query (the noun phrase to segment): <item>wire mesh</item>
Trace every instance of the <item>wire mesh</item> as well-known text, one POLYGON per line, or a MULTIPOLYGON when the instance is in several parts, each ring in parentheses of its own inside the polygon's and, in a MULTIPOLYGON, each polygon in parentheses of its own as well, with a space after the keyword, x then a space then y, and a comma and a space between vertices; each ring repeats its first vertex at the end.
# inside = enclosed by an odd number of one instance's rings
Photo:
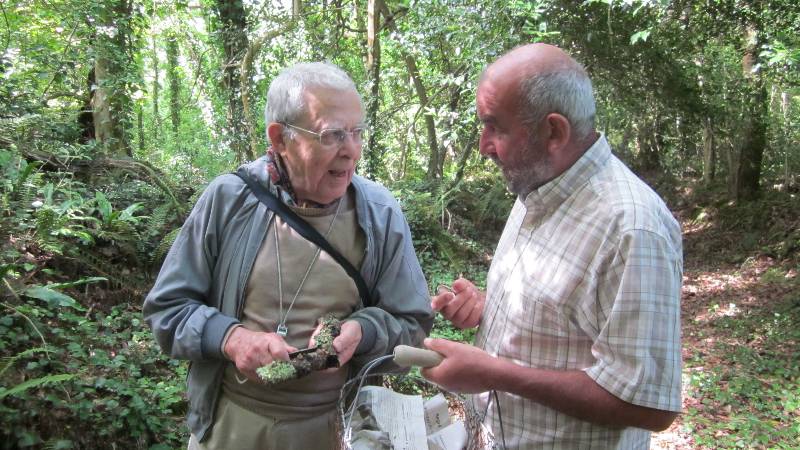
POLYGON ((368 364, 354 378, 350 380, 342 387, 338 404, 339 411, 337 425, 337 434, 340 438, 340 450, 352 450, 353 430, 351 426, 353 415, 358 413, 356 406, 358 395, 364 386, 382 386, 398 393, 409 395, 420 395, 426 400, 440 393, 446 398, 451 420, 459 420, 463 422, 467 432, 467 444, 464 448, 468 450, 486 449, 491 450, 500 450, 502 447, 483 424, 484 411, 478 411, 470 397, 449 392, 444 390, 420 376, 409 374, 402 375, 382 373, 369 373, 392 356, 379 358, 368 364))

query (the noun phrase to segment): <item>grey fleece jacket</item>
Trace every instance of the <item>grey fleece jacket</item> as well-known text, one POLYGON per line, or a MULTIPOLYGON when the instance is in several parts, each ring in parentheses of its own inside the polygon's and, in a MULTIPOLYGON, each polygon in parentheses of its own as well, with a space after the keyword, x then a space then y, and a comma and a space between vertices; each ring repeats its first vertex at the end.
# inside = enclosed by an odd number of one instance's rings
MULTIPOLYGON (((271 223, 272 213, 252 195, 242 180, 232 173, 214 179, 197 202, 168 253, 154 286, 145 299, 142 313, 161 348, 173 358, 191 360, 187 383, 189 403, 188 422, 190 431, 201 441, 211 426, 226 361, 221 349, 226 330, 239 323, 244 303, 244 293, 253 264, 271 223)), ((391 352, 397 344, 419 345, 431 329, 433 318, 426 282, 414 251, 408 225, 397 202, 384 187, 356 175, 352 181, 356 194, 356 211, 359 224, 366 236, 366 249, 360 271, 376 304, 359 309, 348 318, 360 322, 363 336, 353 359, 353 364, 360 365, 391 352)), ((251 178, 266 186, 268 182, 265 157, 243 166, 251 178)))

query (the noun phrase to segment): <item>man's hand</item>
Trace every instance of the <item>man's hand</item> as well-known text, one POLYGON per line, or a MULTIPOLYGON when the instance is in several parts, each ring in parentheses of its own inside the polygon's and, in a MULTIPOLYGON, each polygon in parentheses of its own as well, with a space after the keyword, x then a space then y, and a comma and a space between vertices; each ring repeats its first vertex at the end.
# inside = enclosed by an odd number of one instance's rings
POLYGON ((433 310, 438 311, 455 326, 462 329, 476 327, 480 322, 485 302, 485 293, 478 290, 472 282, 463 278, 460 278, 453 283, 452 292, 441 289, 431 300, 431 306, 433 310))
MULTIPOLYGON (((339 360, 340 366, 344 366, 352 357, 362 338, 362 333, 360 324, 354 320, 350 320, 341 323, 340 333, 333 341, 332 345, 337 354, 339 360)), ((315 337, 321 330, 323 325, 321 322, 313 333, 309 343, 309 347, 316 347, 315 337)))
POLYGON ((335 338, 333 344, 334 349, 337 353, 341 367, 344 366, 352 357, 362 338, 362 334, 361 325, 355 320, 347 321, 342 324, 340 335, 335 338))
POLYGON ((274 333, 257 332, 249 330, 241 325, 232 331, 224 347, 224 354, 235 363, 237 370, 253 381, 261 381, 255 370, 276 360, 289 361, 289 353, 298 349, 286 344, 282 337, 274 333))
POLYGON ((450 392, 459 393, 481 393, 492 389, 489 380, 491 379, 490 370, 498 360, 477 347, 442 339, 428 339, 424 340, 424 345, 429 349, 437 352, 444 356, 443 361, 437 366, 421 369, 421 373, 424 377, 450 392))

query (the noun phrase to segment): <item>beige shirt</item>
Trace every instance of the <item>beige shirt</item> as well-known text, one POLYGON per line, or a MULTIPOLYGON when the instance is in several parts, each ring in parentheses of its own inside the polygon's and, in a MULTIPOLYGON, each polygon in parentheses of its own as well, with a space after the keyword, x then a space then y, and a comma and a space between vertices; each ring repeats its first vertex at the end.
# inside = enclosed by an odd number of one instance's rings
MULTIPOLYGON (((343 268, 326 252, 320 252, 298 294, 298 288, 317 249, 316 245, 306 240, 276 215, 274 224, 269 228, 253 267, 246 289, 245 302, 241 319, 243 326, 252 330, 275 332, 281 319, 285 317, 288 330, 287 343, 299 349, 306 348, 319 318, 331 313, 340 318, 347 317, 359 307, 359 297, 356 285, 343 268), (282 308, 278 290, 278 273, 275 234, 276 230, 280 249, 281 281, 283 293, 282 308), (297 298, 292 306, 292 300, 297 292, 297 298)), ((287 381, 271 388, 248 380, 230 363, 226 369, 223 381, 223 394, 239 405, 259 414, 280 418, 297 418, 313 416, 329 410, 336 405, 341 387, 347 380, 347 367, 332 371, 315 372, 301 379, 287 381)), ((307 208, 292 208, 324 236, 331 226, 328 240, 356 269, 362 264, 365 248, 365 237, 357 222, 354 193, 352 187, 344 198, 340 211, 336 214, 338 203, 325 209, 307 208)))
MULTIPOLYGON (((682 252, 680 227, 660 198, 613 155, 603 136, 565 173, 515 203, 497 247, 487 280, 487 301, 475 343, 489 353, 528 367, 562 370, 582 370, 606 390, 626 402, 661 410, 681 411, 680 296, 682 277, 682 252)), ((651 432, 635 428, 613 429, 585 422, 516 395, 497 392, 508 449, 647 449, 651 432)), ((496 439, 500 438, 499 422, 494 403, 489 407, 486 422, 493 429, 496 439)), ((482 394, 474 399, 483 412, 490 395, 482 394)))

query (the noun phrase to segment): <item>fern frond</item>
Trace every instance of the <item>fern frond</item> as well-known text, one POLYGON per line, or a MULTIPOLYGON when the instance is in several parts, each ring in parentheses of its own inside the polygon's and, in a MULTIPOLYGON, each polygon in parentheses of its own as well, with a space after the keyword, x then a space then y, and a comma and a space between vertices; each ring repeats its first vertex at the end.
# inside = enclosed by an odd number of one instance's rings
POLYGON ((154 263, 163 260, 177 237, 182 227, 178 227, 170 232, 163 238, 154 252, 151 262, 154 263))
POLYGON ((19 384, 9 389, 6 389, 0 386, 0 400, 1 400, 8 396, 13 396, 35 387, 53 383, 56 383, 70 380, 76 377, 76 375, 70 374, 58 374, 54 375, 50 375, 29 380, 19 384))
POLYGON ((37 353, 42 352, 47 353, 48 349, 44 347, 34 347, 21 352, 13 356, 9 357, 0 358, 0 365, 2 365, 2 369, 0 369, 0 377, 18 360, 37 353))

